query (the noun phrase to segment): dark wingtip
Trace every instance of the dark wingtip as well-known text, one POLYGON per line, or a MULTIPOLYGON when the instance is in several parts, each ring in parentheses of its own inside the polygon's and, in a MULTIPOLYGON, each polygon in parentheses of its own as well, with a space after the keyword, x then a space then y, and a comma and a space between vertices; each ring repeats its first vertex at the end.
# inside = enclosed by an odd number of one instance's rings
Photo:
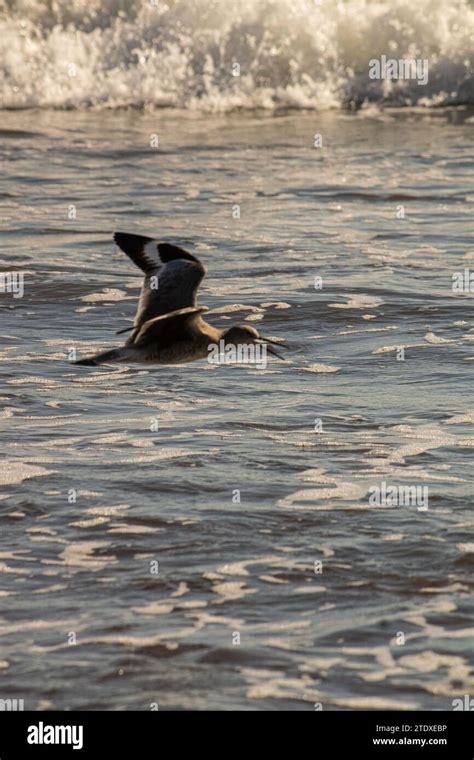
POLYGON ((188 252, 181 248, 172 244, 166 243, 158 243, 158 251, 162 262, 165 263, 175 260, 188 260, 197 263, 201 263, 197 258, 188 252))
POLYGON ((166 263, 176 260, 187 260, 201 265, 201 262, 193 255, 178 246, 168 243, 158 243, 156 239, 131 233, 115 232, 113 238, 118 247, 125 253, 146 273, 156 267, 159 262, 166 263), (150 242, 155 244, 159 260, 154 261, 151 253, 145 252, 145 248, 150 242))
POLYGON ((119 247, 126 252, 128 252, 124 249, 142 249, 143 245, 153 241, 154 239, 149 237, 130 233, 118 232, 113 232, 113 238, 119 247))
POLYGON ((117 246, 146 274, 147 274, 159 265, 157 248, 155 261, 153 254, 145 253, 146 246, 150 243, 157 243, 153 238, 129 233, 115 232, 113 238, 117 246))

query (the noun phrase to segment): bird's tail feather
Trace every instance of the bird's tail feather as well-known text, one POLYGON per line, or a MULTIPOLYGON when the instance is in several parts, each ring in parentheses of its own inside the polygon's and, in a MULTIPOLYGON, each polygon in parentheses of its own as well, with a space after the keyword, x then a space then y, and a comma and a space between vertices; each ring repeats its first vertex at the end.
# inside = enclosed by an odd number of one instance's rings
POLYGON ((73 362, 73 364, 83 366, 97 366, 104 364, 126 361, 130 354, 130 352, 123 349, 113 349, 73 362))

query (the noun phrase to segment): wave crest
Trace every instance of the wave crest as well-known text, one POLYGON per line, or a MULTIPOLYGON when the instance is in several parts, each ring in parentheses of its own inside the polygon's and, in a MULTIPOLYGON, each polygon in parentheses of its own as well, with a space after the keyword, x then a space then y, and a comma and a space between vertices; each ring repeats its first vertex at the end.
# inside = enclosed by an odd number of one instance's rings
POLYGON ((471 74, 474 31, 474 10, 469 0, 417 0, 416 4, 406 0, 329 2, 325 0, 243 0, 233 4, 220 0, 58 0, 46 3, 41 0, 0 0, 0 108, 158 107, 163 106, 224 111, 239 108, 334 108, 374 102, 390 105, 431 106, 474 103, 474 81, 471 74), (369 61, 383 55, 397 59, 408 57, 429 60, 429 82, 422 87, 413 80, 390 81, 369 79, 369 61))

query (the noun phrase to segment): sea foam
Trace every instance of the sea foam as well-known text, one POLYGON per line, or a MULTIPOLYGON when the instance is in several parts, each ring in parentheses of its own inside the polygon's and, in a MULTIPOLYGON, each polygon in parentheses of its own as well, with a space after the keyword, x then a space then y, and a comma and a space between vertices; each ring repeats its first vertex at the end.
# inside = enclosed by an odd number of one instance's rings
POLYGON ((165 106, 213 111, 264 108, 327 108, 358 107, 373 102, 399 106, 431 106, 474 103, 474 85, 471 73, 474 30, 474 8, 468 0, 416 0, 385 0, 377 3, 370 0, 241 0, 235 3, 215 0, 59 0, 51 4, 39 0, 0 0, 0 108, 160 107, 165 106), (414 80, 376 80, 369 78, 369 61, 384 55, 396 59, 428 59, 429 69, 428 83, 422 87, 414 80))

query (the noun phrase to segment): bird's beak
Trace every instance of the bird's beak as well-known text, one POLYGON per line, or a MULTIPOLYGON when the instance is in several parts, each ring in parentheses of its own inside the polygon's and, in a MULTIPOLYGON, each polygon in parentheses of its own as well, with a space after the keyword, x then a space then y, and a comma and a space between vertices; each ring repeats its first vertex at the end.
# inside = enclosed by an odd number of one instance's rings
POLYGON ((269 344, 276 345, 280 347, 287 348, 287 346, 271 339, 262 337, 256 342, 260 342, 261 344, 266 346, 269 354, 278 358, 281 360, 285 360, 286 359, 274 350, 269 344))
POLYGON ((274 350, 271 346, 267 345, 267 350, 269 354, 278 358, 281 360, 285 360, 283 356, 282 356, 274 350))

